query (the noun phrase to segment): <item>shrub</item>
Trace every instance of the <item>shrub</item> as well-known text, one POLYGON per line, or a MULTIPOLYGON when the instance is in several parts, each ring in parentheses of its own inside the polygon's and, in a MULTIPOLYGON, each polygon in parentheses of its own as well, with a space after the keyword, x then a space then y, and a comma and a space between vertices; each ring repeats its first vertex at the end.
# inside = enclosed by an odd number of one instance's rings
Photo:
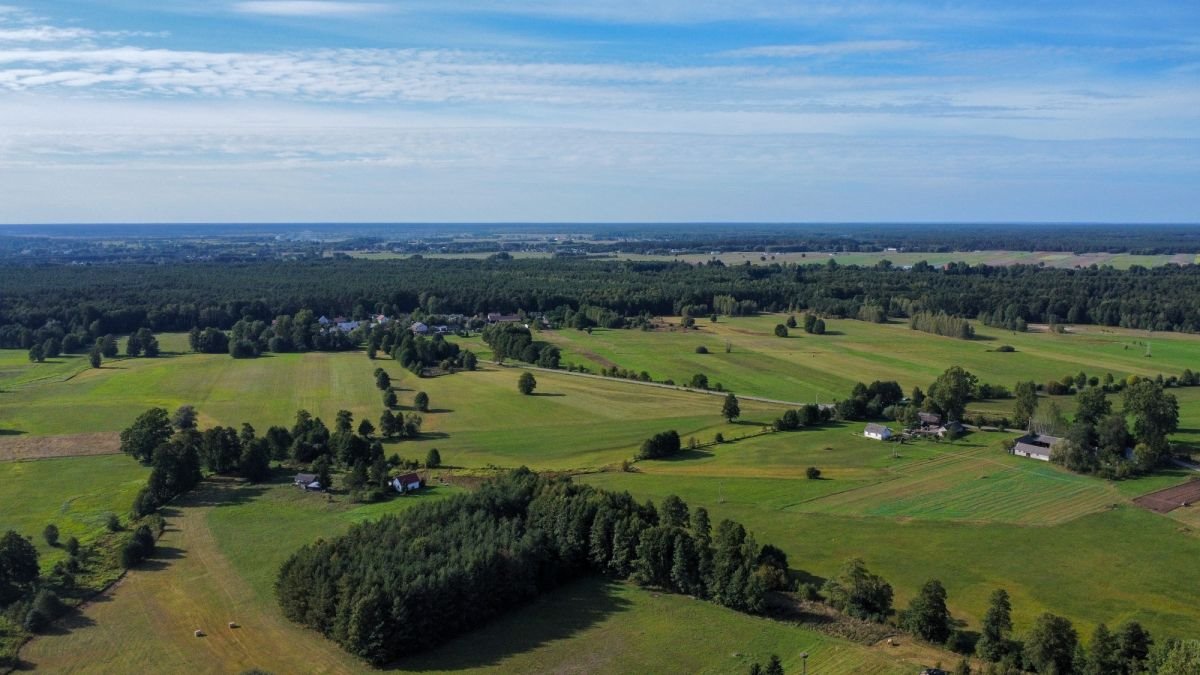
POLYGON ((725 442, 725 438, 721 432, 717 432, 714 438, 714 443, 721 444, 725 442))
POLYGON ((105 517, 105 524, 107 529, 111 532, 116 532, 122 529, 119 517, 114 513, 108 512, 105 517))
POLYGON ((814 467, 808 467, 806 470, 806 477, 811 480, 815 480, 820 478, 821 472, 818 468, 814 467))
POLYGON ((52 524, 47 524, 43 531, 43 536, 47 544, 53 547, 58 545, 59 537, 59 531, 56 525, 52 524))
POLYGON ((709 352, 706 346, 702 345, 698 345, 695 349, 695 353, 700 354, 708 354, 709 352))
POLYGON ((1009 353, 1015 352, 1017 350, 1013 346, 1009 345, 1003 345, 995 349, 996 352, 1009 353))

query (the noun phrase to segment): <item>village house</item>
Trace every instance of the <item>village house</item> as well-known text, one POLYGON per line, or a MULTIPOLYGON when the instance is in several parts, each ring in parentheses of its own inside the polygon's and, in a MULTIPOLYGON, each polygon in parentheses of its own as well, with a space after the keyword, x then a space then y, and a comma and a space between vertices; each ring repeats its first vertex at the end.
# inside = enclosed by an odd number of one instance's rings
POLYGON ((294 479, 294 485, 308 491, 319 491, 324 488, 317 479, 317 475, 309 473, 297 473, 294 479))
POLYGON ((323 315, 318 318, 317 322, 322 326, 328 326, 331 324, 331 320, 327 316, 323 315))
POLYGON ((1054 445, 1061 441, 1060 438, 1044 434, 1030 433, 1025 436, 1018 438, 1012 450, 1012 454, 1048 462, 1051 458, 1051 451, 1054 445))
POLYGON ((415 335, 426 335, 429 331, 429 327, 425 323, 421 322, 414 322, 410 327, 411 332, 415 335))
POLYGON ((889 440, 893 434, 893 429, 879 424, 870 423, 864 428, 863 436, 877 440, 889 440))
POLYGON ((516 314, 503 314, 492 312, 487 315, 487 321, 492 324, 501 323, 514 323, 520 321, 520 316, 516 314))
POLYGON ((401 475, 394 477, 391 482, 392 487, 398 492, 404 493, 416 490, 422 487, 422 481, 418 474, 414 472, 401 475))
POLYGON ((336 324, 339 331, 346 332, 350 332, 358 328, 361 322, 357 321, 341 321, 336 324))

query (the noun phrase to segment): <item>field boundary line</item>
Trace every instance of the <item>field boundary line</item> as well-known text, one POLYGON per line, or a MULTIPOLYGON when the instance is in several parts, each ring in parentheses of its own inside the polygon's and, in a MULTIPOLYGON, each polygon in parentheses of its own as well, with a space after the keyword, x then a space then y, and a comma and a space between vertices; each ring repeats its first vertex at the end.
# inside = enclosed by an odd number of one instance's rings
MULTIPOLYGON (((611 377, 590 373, 572 372, 568 370, 548 368, 530 365, 518 365, 493 362, 491 365, 509 369, 529 370, 587 378, 613 382, 621 382, 684 392, 724 397, 731 393, 735 394, 739 400, 746 400, 794 407, 798 408, 810 404, 802 402, 788 401, 748 395, 740 395, 735 392, 697 389, 678 385, 672 385, 659 382, 651 382, 621 378, 611 377)), ((833 404, 816 404, 825 409, 831 409, 833 404)))

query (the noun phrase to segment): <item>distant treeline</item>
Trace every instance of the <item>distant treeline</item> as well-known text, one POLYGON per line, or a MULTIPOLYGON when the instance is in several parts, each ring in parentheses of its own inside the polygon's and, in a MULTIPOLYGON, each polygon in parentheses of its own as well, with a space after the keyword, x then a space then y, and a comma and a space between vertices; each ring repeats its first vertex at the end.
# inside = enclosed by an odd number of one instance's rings
POLYGON ((348 651, 379 665, 429 648, 479 626, 562 583, 585 574, 604 574, 671 591, 693 595, 742 611, 762 612, 767 591, 787 586, 787 557, 774 546, 759 546, 740 524, 724 520, 713 529, 703 508, 690 509, 678 497, 668 497, 658 506, 637 503, 628 493, 614 493, 572 483, 568 478, 544 478, 522 468, 487 484, 475 492, 416 506, 403 513, 352 527, 346 535, 304 546, 283 564, 276 583, 276 596, 286 617, 325 634, 348 651))
POLYGON ((908 318, 922 311, 1002 322, 1005 326, 1026 323, 1087 323, 1155 330, 1200 331, 1200 267, 1050 269, 1031 266, 994 267, 951 264, 942 268, 919 263, 907 271, 886 264, 864 267, 829 264, 813 267, 789 265, 737 266, 557 259, 372 261, 339 259, 287 262, 88 266, 0 267, 0 347, 26 348, 50 338, 76 334, 81 345, 109 333, 129 333, 145 326, 155 331, 190 331, 193 327, 231 329, 240 321, 265 326, 278 317, 309 310, 315 315, 363 317, 378 313, 393 315, 419 311, 430 314, 540 311, 561 319, 581 307, 610 325, 620 323, 598 309, 628 317, 675 314, 686 308, 707 307, 728 312, 797 310, 828 317, 908 318))

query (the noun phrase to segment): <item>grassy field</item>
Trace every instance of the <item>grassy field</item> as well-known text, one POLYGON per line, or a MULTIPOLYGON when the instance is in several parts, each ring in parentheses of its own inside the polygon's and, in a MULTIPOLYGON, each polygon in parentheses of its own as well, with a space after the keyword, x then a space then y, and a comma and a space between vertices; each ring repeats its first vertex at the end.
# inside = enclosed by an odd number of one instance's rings
POLYGON ((785 314, 697 322, 698 329, 681 330, 676 319, 669 319, 675 330, 645 331, 596 329, 591 333, 574 330, 545 331, 539 335, 564 349, 564 361, 583 364, 594 370, 613 364, 636 371, 647 370, 655 380, 687 381, 698 372, 736 392, 792 401, 826 401, 845 397, 857 381, 896 380, 907 390, 914 386, 925 388, 949 365, 962 365, 984 381, 1011 387, 1023 378, 1043 382, 1081 371, 1100 376, 1110 372, 1115 376, 1173 374, 1200 366, 1200 336, 1084 327, 1066 335, 1043 332, 1014 333, 977 325, 977 340, 959 340, 911 330, 905 323, 874 324, 853 320, 827 320, 828 333, 817 337, 794 329, 786 339, 773 335, 774 326, 785 321, 785 314), (1009 353, 994 351, 1003 344, 1017 350, 1009 353), (704 345, 710 353, 696 354, 696 346, 704 345), (1152 357, 1145 357, 1145 343, 1150 342, 1152 357))
MULTIPOLYGON (((1187 479, 1183 470, 1116 484, 1005 454, 1003 433, 976 433, 953 443, 884 444, 863 438, 858 423, 756 436, 782 407, 742 400, 743 419, 731 424, 719 417, 721 398, 617 380, 538 372, 538 396, 521 396, 514 385, 520 370, 487 364, 479 371, 423 380, 361 353, 277 355, 248 361, 194 354, 112 361, 99 371, 82 367, 70 358, 30 365, 22 353, 0 352, 0 425, 18 438, 58 438, 61 434, 115 432, 148 406, 197 405, 203 424, 290 425, 296 408, 305 407, 330 422, 341 407, 376 420, 382 406, 371 372, 378 364, 391 372, 405 406, 420 389, 432 398, 421 440, 390 443, 387 452, 420 458, 437 446, 452 477, 494 466, 580 471, 579 480, 658 501, 671 493, 747 525, 758 539, 784 548, 793 567, 823 578, 855 555, 894 584, 899 607, 930 577, 946 584, 952 611, 976 629, 991 591, 1002 586, 1012 594, 1018 631, 1044 610, 1066 615, 1087 635, 1095 623, 1137 619, 1161 636, 1200 634, 1200 591, 1186 582, 1200 553, 1200 519, 1191 508, 1163 516, 1133 507, 1130 498, 1187 479), (637 462, 633 472, 611 471, 647 436, 671 427, 705 445, 671 460, 637 462), (822 480, 804 478, 808 466, 821 468, 822 480), (718 431, 733 442, 709 444, 718 431)), ((277 565, 300 544, 343 531, 351 523, 453 492, 453 488, 367 507, 297 491, 281 482, 260 487, 211 484, 170 510, 162 557, 130 575, 107 601, 95 604, 65 633, 38 639, 22 654, 33 665, 52 670, 124 671, 153 659, 164 671, 230 672, 258 666, 279 672, 359 672, 364 666, 278 615, 271 591, 277 565), (211 631, 204 640, 191 637, 195 627, 211 631), (224 629, 234 619, 245 629, 224 629)), ((891 379, 925 388, 947 365, 961 364, 987 381, 1010 386, 1019 379, 1043 380, 1075 372, 1154 375, 1200 364, 1200 341, 1194 336, 1092 330, 1063 335, 980 330, 981 340, 961 341, 914 332, 905 326, 829 320, 830 335, 775 338, 770 332, 783 316, 724 319, 694 331, 546 331, 540 335, 563 346, 567 361, 612 364, 682 381, 699 371, 741 393, 800 402, 845 396, 857 380, 891 379), (1014 353, 993 352, 1000 343, 1014 345, 1014 353), (1153 358, 1143 357, 1146 339, 1153 343, 1153 358)), ((792 669, 805 649, 829 672, 908 672, 884 654, 797 628, 740 615, 685 598, 659 596, 624 585, 590 581, 571 586, 472 634, 398 666, 403 670, 505 672, 645 671, 667 660, 689 672, 731 672, 775 650, 792 669)), ((87 535, 107 510, 126 510, 146 471, 123 456, 0 463, 11 489, 0 500, 0 523, 35 536, 53 519, 65 534, 87 535)), ((1173 389, 1181 402, 1181 439, 1200 438, 1200 389, 1173 389)), ((1007 413, 1011 401, 975 405, 1007 413)), ((1069 413, 1071 398, 1056 398, 1069 413)))
POLYGON ((124 455, 54 459, 24 462, 0 462, 0 516, 0 532, 11 529, 31 537, 39 552, 43 570, 52 567, 54 562, 67 557, 62 547, 50 547, 42 537, 43 528, 52 522, 59 528, 62 543, 72 536, 87 544, 104 531, 106 513, 126 514, 138 490, 144 485, 149 471, 124 455))
MULTIPOLYGON (((21 654, 29 667, 82 672, 128 672, 152 661, 157 672, 226 673, 256 667, 279 672, 347 673, 371 671, 324 639, 283 619, 272 598, 273 572, 293 549, 318 537, 336 535, 351 523, 454 493, 452 488, 437 488, 430 494, 359 507, 280 484, 257 487, 209 483, 168 513, 170 527, 160 543, 160 554, 149 564, 130 573, 111 597, 93 605, 63 633, 40 638, 21 654), (207 631, 204 639, 191 636, 196 627, 207 631), (227 621, 238 621, 240 628, 226 628, 227 621)), ((487 627, 387 669, 398 672, 650 672, 669 662, 681 672, 726 672, 746 669, 751 659, 764 660, 777 652, 791 668, 798 667, 800 652, 808 652, 815 672, 887 674, 910 672, 915 666, 898 663, 874 649, 831 638, 787 624, 746 616, 683 597, 647 593, 631 586, 592 579, 573 584, 509 615, 487 627)))

